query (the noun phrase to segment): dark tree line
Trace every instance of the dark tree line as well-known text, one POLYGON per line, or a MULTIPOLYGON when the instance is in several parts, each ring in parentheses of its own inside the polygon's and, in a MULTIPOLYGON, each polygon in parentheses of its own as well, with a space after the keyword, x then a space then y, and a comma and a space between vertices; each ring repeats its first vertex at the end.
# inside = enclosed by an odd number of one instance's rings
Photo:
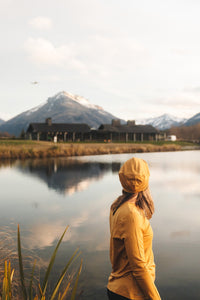
POLYGON ((12 135, 7 132, 0 132, 0 138, 11 138, 14 136, 12 135))
POLYGON ((200 141, 200 123, 190 126, 187 126, 173 127, 169 129, 168 134, 171 135, 176 135, 178 139, 192 141, 200 141))

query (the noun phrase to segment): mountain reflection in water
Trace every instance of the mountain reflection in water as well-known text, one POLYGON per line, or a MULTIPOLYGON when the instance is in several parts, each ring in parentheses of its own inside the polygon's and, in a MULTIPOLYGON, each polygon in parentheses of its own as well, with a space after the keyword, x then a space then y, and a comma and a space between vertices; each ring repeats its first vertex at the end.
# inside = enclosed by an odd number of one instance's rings
MULTIPOLYGON (((1 194, 0 203, 0 219, 1 233, 5 228, 11 228, 16 236, 17 223, 20 223, 21 230, 22 244, 26 249, 40 258, 39 262, 42 267, 48 260, 57 240, 68 223, 70 227, 69 231, 65 237, 58 255, 55 272, 59 273, 63 266, 63 262, 70 256, 77 247, 81 249, 84 264, 80 280, 79 287, 83 292, 80 300, 92 299, 101 300, 107 300, 106 291, 106 285, 111 267, 109 261, 109 209, 112 202, 121 192, 121 188, 118 178, 118 171, 123 162, 130 158, 132 154, 124 154, 120 155, 112 155, 85 157, 19 161, 1 162, 0 169, 1 194)), ((200 262, 199 258, 200 248, 200 220, 199 216, 200 208, 200 151, 189 151, 187 152, 155 153, 138 153, 133 155, 146 160, 150 167, 150 186, 155 205, 155 213, 151 221, 154 233, 154 241, 153 245, 156 265, 156 284, 164 300, 195 300, 200 299, 200 262)))
POLYGON ((37 177, 43 181, 47 184, 48 188, 52 189, 60 193, 68 194, 70 195, 76 192, 81 191, 86 189, 92 181, 99 180, 104 176, 107 172, 112 171, 112 173, 118 172, 121 164, 116 162, 111 163, 95 162, 86 162, 77 160, 69 159, 51 159, 47 160, 29 160, 22 162, 18 162, 17 166, 19 171, 29 175, 37 177))

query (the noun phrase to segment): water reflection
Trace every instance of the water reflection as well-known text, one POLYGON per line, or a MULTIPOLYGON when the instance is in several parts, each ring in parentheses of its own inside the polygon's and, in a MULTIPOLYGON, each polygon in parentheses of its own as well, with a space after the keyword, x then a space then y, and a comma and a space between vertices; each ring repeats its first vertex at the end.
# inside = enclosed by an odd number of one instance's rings
POLYGON ((183 231, 176 231, 171 233, 171 238, 175 238, 188 237, 191 235, 191 232, 186 230, 181 230, 183 231))
MULTIPOLYGON (((109 254, 109 230, 108 217, 110 204, 121 192, 121 187, 119 183, 117 173, 122 163, 132 156, 130 154, 63 159, 33 160, 8 164, 0 169, 1 194, 0 205, 1 216, 0 221, 0 226, 6 225, 10 228, 16 229, 17 222, 21 224, 23 244, 29 251, 33 251, 42 261, 41 265, 47 261, 53 247, 67 224, 71 227, 65 238, 58 257, 57 272, 62 268, 62 263, 76 248, 80 247, 84 261, 83 271, 81 277, 80 288, 84 290, 81 300, 92 299, 103 300, 107 299, 105 292, 107 277, 110 271, 109 254)), ((157 153, 144 153, 135 155, 146 160, 150 166, 151 175, 150 180, 151 191, 155 202, 156 211, 151 222, 154 230, 154 249, 157 266, 157 283, 163 299, 199 300, 200 294, 199 280, 200 276, 200 262, 199 258, 200 246, 200 220, 199 216, 200 208, 200 168, 199 151, 191 152, 157 153)))
POLYGON ((118 172, 120 167, 120 163, 92 162, 85 162, 80 160, 68 159, 53 159, 43 160, 29 160, 21 162, 17 162, 16 165, 19 171, 28 175, 34 176, 45 182, 49 188, 61 193, 72 195, 73 193, 82 191, 88 188, 89 184, 94 180, 100 180, 107 172, 112 171, 113 173, 118 172))

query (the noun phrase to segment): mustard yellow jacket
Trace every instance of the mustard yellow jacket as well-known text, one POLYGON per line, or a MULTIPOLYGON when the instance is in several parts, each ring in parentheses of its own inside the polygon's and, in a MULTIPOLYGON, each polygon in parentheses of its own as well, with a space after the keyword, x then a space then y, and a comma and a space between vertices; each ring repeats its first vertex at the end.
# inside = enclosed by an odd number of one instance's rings
POLYGON ((143 211, 136 207, 134 203, 130 202, 126 202, 120 206, 114 215, 110 211, 110 258, 112 266, 112 271, 109 278, 107 287, 111 291, 127 298, 136 300, 143 299, 159 300, 161 299, 154 283, 155 277, 155 267, 152 246, 153 231, 148 220, 144 215, 143 211))

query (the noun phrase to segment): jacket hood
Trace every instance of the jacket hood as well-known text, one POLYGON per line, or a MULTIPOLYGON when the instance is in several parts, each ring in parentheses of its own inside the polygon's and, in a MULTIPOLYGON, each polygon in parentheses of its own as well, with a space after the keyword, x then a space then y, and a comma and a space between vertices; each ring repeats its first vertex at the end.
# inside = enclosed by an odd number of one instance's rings
POLYGON ((129 193, 137 193, 141 191, 143 191, 147 189, 149 185, 149 178, 150 174, 147 162, 142 159, 133 157, 125 162, 121 168, 119 172, 119 178, 122 186, 124 190, 125 191, 129 193))

